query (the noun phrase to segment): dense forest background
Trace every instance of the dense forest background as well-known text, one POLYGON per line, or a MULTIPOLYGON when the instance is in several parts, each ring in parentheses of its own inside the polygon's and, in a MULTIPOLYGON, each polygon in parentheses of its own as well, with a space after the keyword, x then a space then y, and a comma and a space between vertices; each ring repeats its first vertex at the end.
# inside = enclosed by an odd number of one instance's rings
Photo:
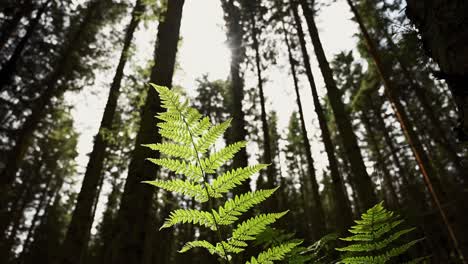
MULTIPOLYGON (((170 211, 176 208, 197 208, 194 200, 145 185, 141 181, 168 177, 167 173, 144 159, 158 155, 140 145, 160 141, 154 116, 162 110, 158 96, 148 83, 166 86, 187 95, 202 114, 219 123, 233 117, 232 125, 224 139, 225 143, 247 140, 249 145, 238 153, 230 166, 237 167, 259 162, 272 165, 242 188, 251 189, 281 185, 272 201, 262 206, 269 211, 290 210, 275 227, 302 240, 307 247, 331 232, 342 236, 361 214, 379 202, 403 217, 406 225, 416 227, 413 238, 425 238, 407 253, 412 256, 430 256, 430 263, 465 263, 468 256, 468 168, 466 140, 468 136, 468 17, 468 4, 462 0, 439 1, 393 0, 211 0, 16 0, 2 0, 0 8, 0 263, 50 263, 54 264, 105 263, 217 263, 216 258, 201 250, 177 254, 185 241, 212 235, 195 226, 185 225, 158 231, 170 211), (184 50, 184 33, 187 38, 198 39, 199 49, 184 50), (218 17, 220 25, 207 24, 208 18, 218 17), (98 120, 90 126, 79 124, 84 120, 98 120), (190 7, 196 9, 188 19, 185 15, 190 7), (207 61, 216 62, 205 68, 207 61)), ((337 239, 325 253, 332 259, 338 254, 332 248, 342 243, 337 239)))

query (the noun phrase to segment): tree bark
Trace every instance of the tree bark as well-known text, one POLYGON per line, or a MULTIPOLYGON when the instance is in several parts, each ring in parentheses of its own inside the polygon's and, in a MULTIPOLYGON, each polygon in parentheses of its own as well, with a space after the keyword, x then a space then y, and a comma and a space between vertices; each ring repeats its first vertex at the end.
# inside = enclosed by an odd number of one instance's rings
POLYGON ((141 0, 137 0, 133 9, 131 20, 127 27, 119 61, 109 92, 108 98, 100 126, 99 131, 95 137, 95 141, 88 163, 81 189, 78 195, 75 208, 62 246, 62 257, 59 263, 66 264, 78 264, 83 262, 86 252, 90 230, 94 217, 93 210, 93 206, 99 195, 98 188, 100 182, 102 182, 102 172, 109 140, 105 138, 107 132, 112 131, 112 126, 120 93, 121 82, 123 78, 125 66, 128 59, 128 55, 134 33, 138 26, 145 8, 144 4, 141 0))
POLYGON ((459 246, 458 240, 445 211, 441 204, 441 199, 446 198, 446 194, 442 191, 439 181, 436 177, 435 171, 431 164, 427 155, 418 137, 410 124, 409 119, 401 103, 395 93, 395 90, 393 85, 384 69, 380 55, 373 40, 371 38, 356 8, 351 0, 347 0, 347 1, 363 35, 366 44, 369 52, 374 62, 385 89, 385 93, 394 111, 403 131, 416 159, 421 172, 422 173, 427 187, 437 209, 438 209, 454 247, 461 261, 465 262, 464 258, 459 246))
MULTIPOLYGON (((154 187, 140 183, 141 181, 153 179, 155 174, 159 169, 144 159, 151 157, 159 157, 160 154, 140 146, 142 144, 162 142, 155 123, 154 114, 165 111, 161 106, 159 97, 154 89, 149 89, 147 97, 141 115, 141 125, 137 135, 135 147, 129 167, 128 174, 117 218, 113 243, 106 255, 105 263, 119 264, 136 263, 144 263, 146 243, 153 234, 152 230, 156 229, 155 223, 150 221, 150 216, 154 193, 154 187)), ((150 82, 164 86, 171 87, 179 38, 180 25, 184 0, 170 0, 163 20, 159 25, 154 59, 156 63, 151 72, 150 82)), ((152 254, 165 254, 165 252, 156 252, 152 254)), ((164 244, 165 241, 158 241, 164 244)))
POLYGON ((300 0, 301 5, 309 30, 310 35, 320 69, 322 73, 331 107, 335 117, 337 128, 343 143, 344 151, 349 162, 351 171, 351 179, 357 188, 356 192, 360 208, 365 210, 375 205, 377 198, 374 191, 371 179, 367 172, 357 140, 357 138, 353 130, 352 125, 341 98, 341 94, 337 87, 331 71, 330 66, 324 52, 317 28, 316 26, 311 8, 305 0, 300 0))

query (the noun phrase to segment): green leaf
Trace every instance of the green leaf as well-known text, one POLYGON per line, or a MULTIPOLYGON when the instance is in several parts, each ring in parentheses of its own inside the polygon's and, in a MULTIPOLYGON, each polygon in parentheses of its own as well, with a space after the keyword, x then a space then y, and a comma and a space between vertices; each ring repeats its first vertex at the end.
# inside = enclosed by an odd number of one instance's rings
POLYGON ((209 157, 202 160, 201 161, 202 166, 206 173, 215 173, 218 168, 224 164, 229 160, 233 158, 236 153, 242 148, 246 146, 246 142, 242 141, 241 141, 229 145, 221 150, 210 155, 209 157))
POLYGON ((179 223, 191 223, 196 224, 207 227, 213 230, 216 230, 216 226, 212 216, 209 212, 191 209, 178 209, 171 212, 169 217, 165 221, 163 225, 160 229, 167 228, 179 223))
POLYGON ((184 175, 189 179, 195 181, 199 181, 203 179, 202 169, 195 164, 187 163, 187 162, 174 159, 166 159, 168 158, 161 159, 157 159, 147 158, 149 159, 146 159, 155 164, 170 170, 178 174, 180 174, 184 175))
POLYGON ((213 181, 209 187, 210 192, 210 196, 215 197, 222 197, 221 193, 226 193, 235 187, 242 184, 242 182, 248 179, 253 175, 263 169, 269 165, 263 164, 259 164, 257 165, 251 166, 243 168, 234 169, 223 174, 219 176, 213 181))
POLYGON ((172 180, 164 180, 144 181, 144 183, 150 184, 164 189, 168 191, 174 192, 186 195, 193 198, 198 201, 202 203, 208 201, 208 197, 206 191, 202 185, 188 181, 177 179, 172 180))
POLYGON ((195 156, 195 151, 191 148, 187 146, 172 143, 168 143, 164 142, 166 143, 148 144, 141 145, 149 148, 151 148, 149 149, 160 151, 160 152, 173 157, 187 159, 193 159, 195 156))
POLYGON ((236 195, 233 199, 226 201, 224 205, 219 207, 217 211, 213 210, 213 213, 218 224, 221 225, 228 225, 236 221, 240 215, 248 210, 253 207, 253 206, 262 202, 272 195, 278 188, 263 190, 259 190, 252 192, 248 192, 240 195, 236 195))
POLYGON ((209 147, 210 147, 221 137, 230 125, 232 120, 233 119, 229 119, 224 122, 223 123, 212 126, 206 133, 201 136, 196 145, 197 149, 200 154, 205 154, 209 147))
POLYGON ((285 243, 278 246, 273 247, 259 254, 256 258, 252 256, 251 260, 246 262, 246 264, 273 264, 273 261, 281 260, 285 259, 284 258, 290 251, 301 243, 285 243))
POLYGON ((257 235, 264 231, 266 227, 270 224, 274 223, 278 219, 285 215, 289 211, 284 211, 286 212, 279 213, 261 214, 253 217, 239 224, 235 230, 233 231, 232 236, 230 243, 235 243, 235 241, 254 240, 257 235))

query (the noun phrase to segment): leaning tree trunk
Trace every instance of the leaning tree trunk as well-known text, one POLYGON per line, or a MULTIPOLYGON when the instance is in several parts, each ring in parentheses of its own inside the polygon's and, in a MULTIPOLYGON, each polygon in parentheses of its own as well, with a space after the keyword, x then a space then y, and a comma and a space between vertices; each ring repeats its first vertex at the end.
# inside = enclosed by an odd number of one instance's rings
MULTIPOLYGON (((347 198, 344 192, 344 187, 342 179, 338 169, 338 162, 335 155, 330 133, 318 94, 311 68, 309 55, 307 50, 304 33, 302 27, 297 7, 293 5, 292 10, 297 30, 304 64, 307 76, 313 97, 314 109, 317 115, 322 136, 322 139, 329 162, 329 168, 332 181, 332 189, 335 205, 335 215, 334 219, 337 221, 335 226, 339 232, 344 232, 349 227, 352 222, 352 214, 351 209, 348 205, 347 198)), ((300 103, 299 92, 296 87, 296 93, 298 104, 300 103)), ((286 39, 288 47, 288 52, 291 56, 290 48, 287 39, 286 39)))
MULTIPOLYGON (((257 31, 255 13, 253 10, 251 13, 251 21, 252 25, 251 27, 253 43, 253 47, 255 51, 255 60, 257 72, 258 84, 260 101, 261 109, 261 117, 263 137, 263 162, 266 164, 272 164, 272 153, 270 143, 271 143, 269 130, 270 131, 267 119, 267 115, 265 107, 265 99, 263 87, 262 69, 261 62, 261 58, 259 49, 259 45, 257 31)), ((273 188, 275 184, 275 171, 273 165, 268 166, 266 171, 267 177, 267 184, 263 187, 269 188, 273 188)))
POLYGON ((99 195, 98 188, 100 182, 102 182, 102 172, 108 142, 105 138, 106 132, 111 131, 114 117, 120 92, 121 82, 124 75, 124 71, 134 33, 138 26, 145 8, 143 1, 137 0, 134 7, 131 20, 126 30, 123 46, 121 52, 120 59, 111 85, 106 105, 99 130, 95 138, 95 142, 90 156, 80 192, 78 195, 76 205, 63 243, 61 264, 77 264, 81 263, 86 255, 89 233, 94 217, 93 210, 93 206, 99 195))
POLYGON ((356 8, 351 0, 347 0, 362 33, 369 52, 374 62, 385 89, 385 93, 394 111, 409 144, 412 150, 431 196, 435 205, 439 212, 446 227, 455 249, 462 262, 465 262, 464 258, 459 246, 458 240, 445 211, 441 204, 440 198, 446 198, 436 177, 435 171, 416 133, 410 123, 407 115, 401 103, 395 93, 394 87, 384 69, 380 55, 373 40, 371 38, 356 8))
POLYGON ((468 140, 468 37, 468 1, 464 0, 428 0, 424 1, 412 0, 406 0, 407 4, 406 13, 410 20, 414 23, 420 34, 425 49, 432 58, 438 63, 440 70, 435 76, 446 80, 457 104, 461 123, 458 128, 459 138, 463 140, 468 140))
POLYGON ((317 28, 313 16, 313 11, 306 0, 300 0, 301 5, 309 30, 310 35, 320 69, 322 73, 331 107, 334 114, 338 131, 341 138, 345 153, 350 165, 351 173, 351 179, 356 187, 356 191, 359 205, 359 208, 364 209, 374 206, 377 201, 370 176, 368 175, 358 143, 356 135, 353 130, 349 116, 345 109, 344 103, 342 102, 341 93, 338 89, 329 64, 324 52, 317 28))
POLYGON ((464 179, 466 169, 462 158, 458 156, 456 148, 450 140, 447 135, 442 129, 440 121, 437 117, 426 94, 425 95, 424 89, 415 79, 411 77, 411 73, 409 69, 409 65, 397 54, 398 48, 391 37, 386 30, 382 30, 389 45, 401 68, 402 73, 404 78, 406 79, 413 89, 412 89, 420 102, 424 112, 432 124, 432 132, 434 136, 434 140, 440 144, 445 151, 448 157, 457 171, 457 173, 461 180, 468 181, 468 179, 464 179))
MULTIPOLYGON (((148 185, 141 184, 142 181, 154 179, 155 172, 160 169, 145 160, 149 157, 159 157, 159 154, 146 148, 141 147, 141 144, 158 142, 162 141, 155 123, 154 115, 159 112, 163 112, 159 97, 154 89, 149 89, 145 104, 141 113, 141 124, 137 135, 135 147, 132 156, 116 222, 113 244, 106 254, 105 263, 119 264, 136 263, 144 263, 143 259, 149 259, 146 254, 163 254, 167 252, 157 252, 145 250, 147 244, 153 234, 152 230, 156 229, 156 223, 151 222, 150 217, 155 189, 148 185)), ((164 86, 171 87, 176 57, 181 19, 184 0, 170 0, 164 18, 159 24, 154 59, 156 63, 151 72, 150 82, 164 86)), ((167 241, 158 241, 162 244, 167 241)))

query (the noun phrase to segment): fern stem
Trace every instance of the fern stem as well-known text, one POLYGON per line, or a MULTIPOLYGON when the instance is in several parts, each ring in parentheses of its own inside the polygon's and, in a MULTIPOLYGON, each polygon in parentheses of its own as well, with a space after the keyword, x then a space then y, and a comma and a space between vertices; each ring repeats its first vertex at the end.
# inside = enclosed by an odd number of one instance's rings
MULTIPOLYGON (((199 155, 199 152, 195 143, 193 134, 185 118, 180 110, 176 108, 180 115, 183 121, 186 126, 190 136, 193 148, 194 148, 198 164, 202 173, 203 179, 203 185, 207 195, 209 202, 212 208, 214 206, 214 202, 213 198, 209 195, 208 186, 207 188, 208 180, 205 171, 203 168, 199 155)), ((216 220, 215 215, 214 216, 212 209, 210 212, 213 218, 213 219, 218 237, 220 241, 221 246, 223 250, 224 256, 223 256, 225 261, 229 264, 230 263, 229 259, 227 255, 227 252, 223 243, 224 239, 223 241, 222 235, 220 231, 220 227, 216 220)))

